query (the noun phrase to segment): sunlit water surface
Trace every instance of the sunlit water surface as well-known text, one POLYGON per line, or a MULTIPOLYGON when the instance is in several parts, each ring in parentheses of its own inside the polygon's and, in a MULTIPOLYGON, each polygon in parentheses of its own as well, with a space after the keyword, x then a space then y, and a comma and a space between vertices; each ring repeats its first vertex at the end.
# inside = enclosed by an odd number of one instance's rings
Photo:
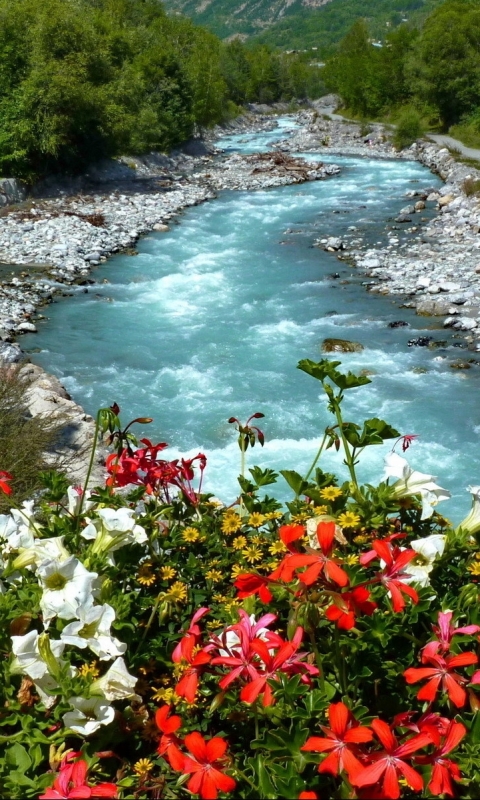
MULTIPOLYGON (((427 332, 442 341, 449 337, 435 320, 420 318, 387 298, 368 294, 360 283, 366 278, 331 254, 311 246, 315 238, 342 234, 353 224, 373 243, 386 241, 386 223, 405 203, 405 190, 434 185, 438 180, 416 162, 374 160, 330 156, 329 160, 342 166, 341 176, 324 181, 255 192, 224 192, 217 200, 186 211, 168 234, 151 234, 138 242, 138 256, 117 255, 95 271, 98 284, 48 308, 49 322, 40 327, 38 335, 23 338, 26 347, 42 349, 32 358, 61 379, 75 398, 91 413, 115 401, 121 405, 123 420, 146 414, 155 418, 147 436, 171 443, 170 456, 202 450, 208 457, 205 488, 229 502, 236 496, 239 455, 234 432, 226 420, 232 415, 244 419, 257 410, 264 413, 265 447, 249 453, 250 465, 307 470, 329 418, 319 383, 295 368, 299 358, 321 359, 321 343, 325 336, 352 339, 364 344, 364 352, 342 356, 346 369, 372 371, 372 385, 349 392, 346 417, 358 421, 380 415, 405 433, 421 434, 408 454, 412 466, 438 476, 440 484, 452 490, 453 499, 441 509, 458 521, 470 505, 466 485, 480 483, 478 369, 458 372, 448 364, 463 351, 449 347, 445 351, 406 346, 409 339, 427 332), (390 329, 389 321, 405 319, 411 327, 390 329)), ((223 147, 248 152, 265 150, 276 137, 287 134, 292 122, 284 118, 279 132, 225 137, 223 147)), ((382 472, 382 459, 388 447, 371 447, 363 456, 359 474, 363 481, 378 481, 382 472)), ((323 467, 342 472, 339 456, 328 452, 323 467)), ((276 496, 286 497, 282 478, 276 496)))

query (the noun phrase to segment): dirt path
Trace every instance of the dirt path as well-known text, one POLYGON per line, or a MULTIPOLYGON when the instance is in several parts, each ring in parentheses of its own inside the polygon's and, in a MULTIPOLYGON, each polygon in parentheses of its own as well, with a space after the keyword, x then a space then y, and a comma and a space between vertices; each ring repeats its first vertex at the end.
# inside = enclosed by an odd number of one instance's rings
POLYGON ((480 161, 480 149, 471 148, 466 146, 460 141, 448 135, 434 134, 426 134, 427 138, 441 145, 458 150, 465 157, 480 161))

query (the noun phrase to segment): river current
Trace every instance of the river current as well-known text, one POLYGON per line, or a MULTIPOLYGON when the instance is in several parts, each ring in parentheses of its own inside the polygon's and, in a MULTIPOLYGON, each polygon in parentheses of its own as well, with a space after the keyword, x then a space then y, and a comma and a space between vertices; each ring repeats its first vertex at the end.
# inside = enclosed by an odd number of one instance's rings
MULTIPOLYGON (((155 422, 141 433, 171 444, 170 457, 204 451, 208 458, 204 488, 230 503, 236 495, 239 454, 229 416, 245 419, 254 412, 262 411, 266 445, 249 453, 249 464, 307 471, 329 418, 319 383, 295 368, 300 358, 321 359, 321 343, 325 337, 347 338, 364 344, 364 351, 341 356, 345 369, 372 371, 372 385, 349 392, 346 418, 359 422, 370 416, 381 416, 404 433, 420 435, 407 455, 412 467, 434 474, 454 497, 438 509, 458 522, 471 504, 465 487, 480 483, 479 368, 463 371, 450 368, 453 359, 464 354, 436 320, 418 317, 394 298, 369 294, 361 283, 368 280, 332 254, 311 246, 315 239, 343 234, 352 225, 370 242, 386 244, 386 225, 405 203, 405 191, 440 183, 417 162, 331 156, 327 159, 342 166, 342 175, 327 180, 254 192, 223 192, 217 200, 187 210, 167 234, 150 234, 138 242, 138 256, 116 255, 94 272, 97 284, 49 307, 49 319, 36 336, 23 337, 25 347, 41 349, 31 358, 59 377, 78 402, 94 415, 98 407, 118 402, 124 420, 148 414, 155 422), (425 334, 449 343, 443 350, 407 346, 408 340, 425 334), (399 319, 408 322, 410 327, 390 329, 388 323, 399 319)), ((224 137, 219 144, 230 151, 250 152, 265 150, 271 141, 288 132, 291 121, 282 119, 279 132, 224 137)), ((376 483, 382 475, 382 460, 389 446, 368 448, 358 469, 361 480, 376 483)), ((321 465, 344 476, 340 456, 328 452, 321 465)), ((281 484, 277 495, 288 496, 281 484)))

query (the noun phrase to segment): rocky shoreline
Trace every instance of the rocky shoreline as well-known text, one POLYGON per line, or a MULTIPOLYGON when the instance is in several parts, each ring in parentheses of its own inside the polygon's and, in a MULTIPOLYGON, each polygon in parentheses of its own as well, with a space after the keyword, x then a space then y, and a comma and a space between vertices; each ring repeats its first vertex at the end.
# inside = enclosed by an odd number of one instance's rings
MULTIPOLYGON (((363 157, 417 159, 445 181, 439 192, 426 189, 412 190, 391 229, 388 246, 369 250, 354 230, 339 239, 326 239, 316 243, 354 265, 371 279, 365 284, 368 291, 401 296, 404 305, 416 308, 418 314, 445 317, 443 325, 463 331, 470 348, 480 352, 480 206, 475 195, 468 196, 468 187, 480 178, 480 170, 456 162, 448 151, 424 140, 397 154, 380 124, 371 125, 366 134, 358 125, 334 116, 326 101, 296 115, 299 128, 290 139, 278 142, 270 154, 225 155, 214 146, 217 136, 230 131, 216 130, 207 141, 196 140, 168 156, 159 154, 98 164, 89 174, 71 181, 49 181, 37 189, 37 196, 22 204, 3 209, 0 218, 0 366, 24 362, 25 356, 16 340, 21 333, 34 332, 42 309, 75 283, 91 284, 90 270, 117 252, 133 252, 138 238, 149 231, 166 231, 183 209, 212 199, 223 189, 252 190, 327 178, 340 172, 338 166, 320 163, 323 153, 363 157), (425 226, 420 216, 427 205, 439 211, 425 226), (318 164, 291 155, 306 152, 319 154, 318 164), (410 231, 413 238, 401 245, 396 230, 410 231)), ((93 437, 94 420, 72 400, 58 381, 38 367, 27 363, 21 369, 31 384, 28 392, 30 413, 68 417, 69 423, 63 445, 65 453, 78 453, 75 480, 81 480, 86 471, 86 447, 93 437)), ((268 131, 277 127, 273 116, 256 111, 229 124, 232 133, 268 131)))

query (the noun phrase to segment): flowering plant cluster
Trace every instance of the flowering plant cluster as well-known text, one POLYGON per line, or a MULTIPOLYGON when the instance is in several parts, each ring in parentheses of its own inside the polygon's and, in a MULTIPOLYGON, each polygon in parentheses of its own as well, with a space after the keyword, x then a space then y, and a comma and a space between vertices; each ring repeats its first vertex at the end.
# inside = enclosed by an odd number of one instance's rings
MULTIPOLYGON (((235 418, 241 457, 238 498, 228 507, 201 489, 206 458, 165 460, 166 443, 136 442, 129 426, 122 428, 117 405, 99 412, 96 431, 111 444, 105 487, 70 487, 59 474, 44 474, 45 490, 36 500, 19 507, 0 517, 2 692, 0 711, 0 787, 2 797, 52 799, 101 797, 136 798, 347 798, 478 797, 480 785, 480 623, 478 578, 480 574, 480 487, 472 487, 472 511, 456 529, 435 509, 449 495, 432 477, 412 469, 403 455, 416 436, 403 435, 377 417, 358 424, 343 420, 343 394, 370 382, 367 378, 339 371, 338 361, 300 362, 300 368, 321 382, 332 418, 308 474, 246 467, 246 449, 264 441, 264 433, 250 422, 263 417, 257 411, 244 425, 235 418), (362 485, 356 476, 361 450, 393 440, 379 486, 362 485), (318 466, 323 451, 332 446, 342 455, 349 477, 342 483, 318 466), (294 493, 285 507, 263 492, 282 479, 294 493)), ((3 474, 0 489, 8 493, 10 476, 3 474)))

